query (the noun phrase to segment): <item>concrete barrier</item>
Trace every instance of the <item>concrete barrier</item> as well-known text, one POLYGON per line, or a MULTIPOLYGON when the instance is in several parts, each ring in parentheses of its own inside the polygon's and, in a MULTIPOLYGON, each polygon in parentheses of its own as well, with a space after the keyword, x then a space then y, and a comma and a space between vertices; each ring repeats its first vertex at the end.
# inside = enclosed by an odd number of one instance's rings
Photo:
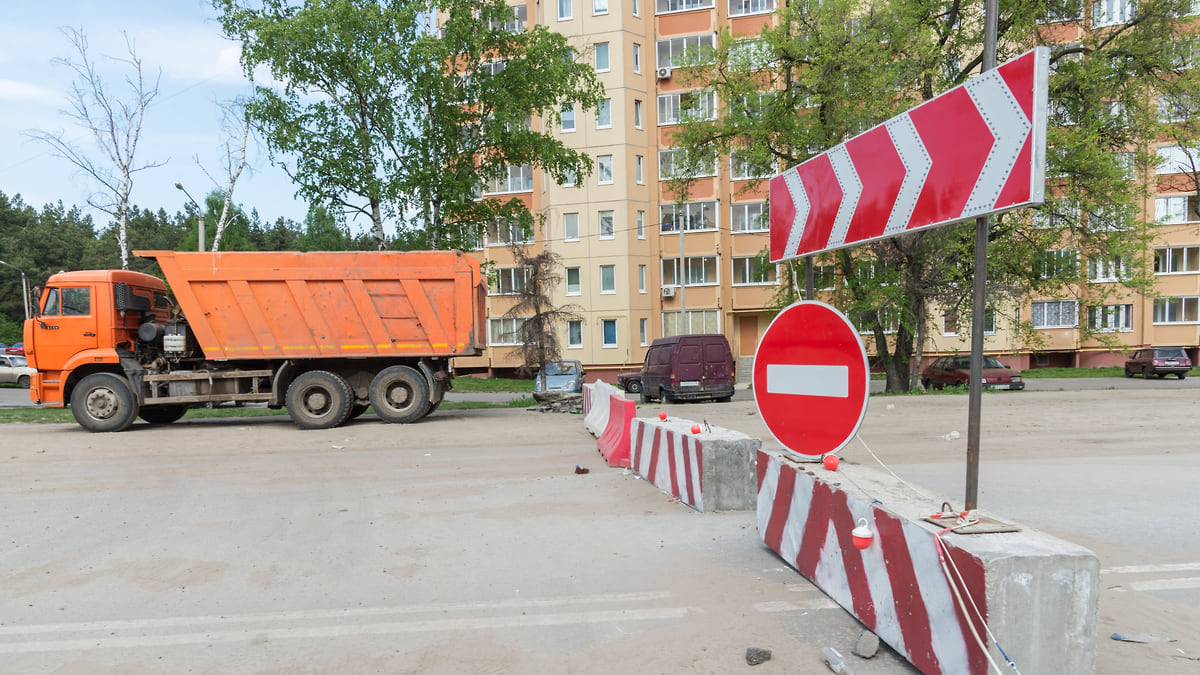
POLYGON ((591 409, 594 389, 594 384, 585 383, 582 387, 582 412, 586 418, 591 409))
POLYGON ((817 464, 797 464, 777 454, 759 450, 757 464, 759 530, 765 544, 924 673, 986 674, 990 659, 1004 668, 1004 656, 987 637, 985 623, 1006 655, 1024 673, 1089 673, 1094 671, 1097 621, 1099 561, 1089 550, 1024 527, 1020 532, 964 535, 949 533, 922 519, 941 508, 883 473, 844 462, 838 471, 828 471, 817 464), (863 551, 854 546, 852 532, 861 518, 873 533, 871 544, 863 551))
POLYGON ((598 438, 598 450, 605 459, 610 467, 630 468, 630 423, 636 415, 636 405, 634 401, 626 399, 623 395, 610 395, 608 401, 609 408, 608 423, 604 431, 598 438))
POLYGON ((615 394, 623 397, 623 393, 615 387, 601 381, 597 381, 592 386, 592 398, 591 409, 585 416, 584 422, 585 426, 592 435, 599 437, 608 425, 608 417, 611 407, 608 403, 609 397, 615 394))
POLYGON ((674 418, 663 420, 651 418, 634 418, 630 425, 632 469, 652 484, 700 511, 749 510, 756 507, 756 489, 754 467, 756 452, 761 448, 761 441, 739 432, 717 427, 708 427, 698 434, 692 434, 693 421, 674 418))

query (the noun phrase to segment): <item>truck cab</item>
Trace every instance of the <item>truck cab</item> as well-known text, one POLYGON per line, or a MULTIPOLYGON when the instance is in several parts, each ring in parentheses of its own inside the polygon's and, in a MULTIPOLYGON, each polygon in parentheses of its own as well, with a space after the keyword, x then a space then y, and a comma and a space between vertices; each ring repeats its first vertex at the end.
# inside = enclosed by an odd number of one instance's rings
POLYGON ((30 395, 31 401, 50 407, 63 407, 70 399, 74 387, 83 377, 100 372, 122 373, 121 357, 132 358, 139 326, 150 318, 166 322, 171 311, 164 282, 154 276, 126 270, 90 270, 60 273, 52 275, 36 300, 34 316, 24 324, 24 340, 28 364, 39 371, 31 378, 30 395))

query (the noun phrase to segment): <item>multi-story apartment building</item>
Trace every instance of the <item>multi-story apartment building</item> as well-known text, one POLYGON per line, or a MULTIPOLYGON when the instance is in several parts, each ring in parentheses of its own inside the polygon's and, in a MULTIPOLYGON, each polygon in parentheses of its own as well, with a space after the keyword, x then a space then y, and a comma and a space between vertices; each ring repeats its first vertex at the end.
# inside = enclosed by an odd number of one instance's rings
MULTIPOLYGON (((570 146, 587 152, 595 160, 593 175, 561 186, 528 167, 512 167, 507 179, 485 187, 485 195, 520 196, 541 223, 523 244, 533 251, 551 250, 561 258, 563 283, 552 291, 553 304, 572 308, 577 315, 559 328, 563 357, 582 360, 591 375, 613 380, 617 371, 639 367, 653 338, 684 332, 719 332, 727 335, 745 377, 759 338, 775 314, 769 304, 779 285, 774 267, 760 262, 768 243, 766 182, 753 183, 744 166, 726 156, 700 173, 682 203, 667 181, 673 162, 672 131, 682 111, 716 115, 719 106, 711 93, 683 87, 672 72, 684 51, 714 44, 723 28, 735 35, 756 35, 774 16, 777 0, 533 0, 513 4, 518 24, 535 21, 569 37, 578 54, 592 63, 607 96, 594 112, 565 108, 556 134, 570 146)), ((1196 190, 1175 173, 1177 148, 1164 143, 1158 150, 1163 161, 1156 175, 1130 177, 1155 183, 1154 193, 1141 207, 1149 220, 1158 220, 1152 255, 1157 285, 1147 296, 1120 290, 1100 305, 1087 304, 1087 286, 1062 297, 1047 297, 988 312, 984 349, 1016 367, 1113 365, 1122 362, 1122 351, 1079 330, 1082 323, 1116 338, 1120 346, 1183 345, 1195 361, 1200 340, 1200 224, 1195 206, 1196 190), (1028 343, 1013 329, 1017 321, 1029 322, 1040 337, 1028 343)), ((522 233, 492 226, 475 256, 496 266, 489 304, 488 351, 484 356, 457 360, 462 369, 510 369, 520 364, 513 352, 518 317, 505 317, 524 278, 507 245, 522 233)), ((1075 40, 1096 21, 1119 20, 1133 10, 1133 0, 1107 0, 1085 17, 1064 17, 1049 26, 1057 43, 1075 40)), ((927 359, 970 348, 954 314, 934 311, 923 350, 927 359)), ((1122 261, 1082 260, 1069 248, 1057 253, 1063 264, 1086 266, 1088 284, 1116 284, 1123 273, 1122 261)), ((818 291, 830 288, 834 276, 818 273, 818 291)), ((1176 108, 1163 101, 1164 120, 1176 108)))

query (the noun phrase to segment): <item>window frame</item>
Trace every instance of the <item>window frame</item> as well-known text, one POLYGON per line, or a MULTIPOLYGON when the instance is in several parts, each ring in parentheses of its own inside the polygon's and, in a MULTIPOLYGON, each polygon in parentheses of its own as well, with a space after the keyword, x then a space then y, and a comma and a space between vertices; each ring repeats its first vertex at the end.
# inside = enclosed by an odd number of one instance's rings
POLYGON ((603 240, 611 240, 615 239, 615 211, 611 210, 603 210, 598 212, 598 239, 603 240), (606 219, 608 223, 607 229, 605 226, 606 219))

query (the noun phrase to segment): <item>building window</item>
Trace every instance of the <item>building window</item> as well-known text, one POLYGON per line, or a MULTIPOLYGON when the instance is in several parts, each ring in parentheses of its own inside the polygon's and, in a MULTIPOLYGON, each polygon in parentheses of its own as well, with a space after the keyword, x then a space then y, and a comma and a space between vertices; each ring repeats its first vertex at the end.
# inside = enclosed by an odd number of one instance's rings
POLYGON ((685 231, 717 230, 718 226, 717 217, 718 201, 704 201, 702 202, 689 202, 682 205, 672 204, 660 206, 660 216, 659 220, 662 233, 677 232, 680 228, 685 231))
POLYGON ((566 269, 566 295, 571 296, 576 296, 581 295, 581 275, 579 267, 570 267, 566 269))
POLYGON ((1092 22, 1094 27, 1101 27, 1127 23, 1133 18, 1136 0, 1099 0, 1092 3, 1092 22))
POLYGON ((486 246, 503 246, 511 244, 526 244, 534 242, 533 232, 515 221, 497 220, 488 221, 485 231, 486 246))
POLYGON ((501 175, 488 181, 483 190, 485 194, 495 194, 533 191, 533 173, 532 166, 528 164, 522 165, 508 165, 501 175))
POLYGON ((1196 194, 1186 195, 1162 196, 1155 198, 1155 221, 1164 224, 1174 224, 1196 222, 1200 219, 1197 215, 1200 210, 1196 194))
POLYGON ((563 132, 574 132, 576 127, 575 120, 575 103, 563 103, 561 110, 561 128, 563 132))
POLYGON ((637 184, 644 184, 644 157, 638 154, 635 158, 635 179, 637 184))
POLYGON ((615 285, 615 265, 600 265, 600 290, 601 294, 613 294, 616 292, 615 285))
POLYGON ((582 321, 578 320, 570 320, 567 322, 568 342, 568 348, 582 348, 582 321))
POLYGON ((609 10, 608 4, 608 0, 593 0, 593 15, 607 14, 609 10))
POLYGON ((639 293, 646 293, 646 264, 638 264, 638 287, 639 293))
POLYGON ((765 202, 744 203, 733 204, 731 208, 731 228, 733 233, 746 232, 762 232, 769 231, 769 219, 765 209, 765 202))
POLYGON ((713 309, 705 310, 690 310, 682 313, 678 311, 662 312, 663 337, 683 334, 712 333, 720 333, 720 310, 713 309))
POLYGON ((1049 229, 1065 227, 1079 222, 1079 204, 1073 200, 1050 200, 1038 208, 1033 209, 1031 223, 1034 229, 1049 229))
POLYGON ((689 59, 698 55, 702 61, 715 47, 715 34, 706 34, 658 40, 656 44, 656 68, 670 68, 679 67, 684 64, 684 55, 687 54, 689 59))
POLYGON ((568 188, 577 186, 577 176, 574 170, 570 168, 565 168, 562 186, 568 188))
POLYGON ((718 256, 698 256, 685 258, 685 285, 691 286, 706 285, 714 285, 719 282, 718 273, 718 256))
POLYGON ((614 212, 610 210, 598 212, 599 230, 599 239, 614 239, 615 235, 614 216, 614 212))
POLYGON ((1089 259, 1088 264, 1089 281, 1095 283, 1124 281, 1129 279, 1130 260, 1127 258, 1115 257, 1103 259, 1089 259))
POLYGON ((522 318, 514 318, 503 317, 489 319, 489 345, 495 345, 500 346, 521 344, 520 337, 520 331, 526 319, 522 318))
POLYGON ((661 260, 660 273, 661 285, 664 287, 678 287, 678 258, 664 258, 661 260))
POLYGON ((617 339, 617 319, 603 319, 602 324, 603 348, 613 348, 618 346, 617 339))
POLYGON ((1076 300, 1055 300, 1053 301, 1038 301, 1032 303, 1032 324, 1035 329, 1064 328, 1075 328, 1078 324, 1077 312, 1078 304, 1076 300))
POLYGON ((642 209, 636 212, 636 227, 637 237, 640 239, 645 239, 645 227, 644 229, 645 213, 642 209))
POLYGON ((1158 167, 1157 174, 1192 173, 1194 168, 1192 160, 1184 149, 1177 145, 1159 146, 1157 150, 1158 167))
POLYGON ((1158 324, 1187 323, 1195 323, 1200 322, 1200 296, 1156 298, 1154 302, 1153 315, 1153 323, 1158 324))
POLYGON ((945 336, 956 336, 958 333, 958 319, 956 311, 951 310, 943 313, 942 320, 942 334, 945 336))
POLYGON ((641 129, 643 124, 642 122, 643 112, 643 101, 635 99, 634 102, 634 125, 636 129, 641 129))
POLYGON ((579 228, 579 220, 578 213, 567 213, 563 215, 564 221, 564 241, 578 241, 580 237, 579 228))
POLYGON ((633 43, 632 48, 632 52, 633 72, 639 74, 642 72, 641 67, 641 45, 637 43, 633 43))
POLYGON ((716 119, 717 113, 716 94, 712 91, 691 91, 662 94, 657 97, 657 124, 661 126, 678 124, 682 121, 707 120, 716 119))
POLYGON ((1042 252, 1035 256, 1034 269, 1036 276, 1041 279, 1066 279, 1075 277, 1078 273, 1078 250, 1052 250, 1042 252))
POLYGON ((814 265, 814 290, 834 290, 836 287, 836 265, 814 265))
POLYGON ((730 155, 731 180, 746 180, 770 177, 774 173, 769 166, 757 166, 748 158, 744 152, 732 151, 730 155))
POLYGON ((764 256, 752 256, 748 257, 738 257, 732 258, 732 285, 773 285, 777 283, 777 270, 775 265, 768 262, 764 256))
POLYGON ((690 10, 706 8, 712 8, 714 5, 714 0, 656 0, 656 13, 660 14, 665 13, 690 10))
POLYGON ((728 14, 731 16, 736 16, 767 12, 775 10, 775 0, 729 0, 728 7, 728 14))
POLYGON ((496 269, 490 291, 491 295, 515 295, 524 291, 528 280, 529 267, 504 267, 496 269))
POLYGON ((597 105, 596 111, 597 121, 597 129, 611 128, 612 124, 611 107, 611 99, 606 98, 600 100, 597 105))
POLYGON ((609 43, 605 42, 595 44, 594 53, 594 64, 596 72, 606 72, 610 70, 609 49, 609 43))
POLYGON ((995 325, 996 313, 994 309, 989 308, 985 311, 984 320, 984 335, 993 335, 996 331, 995 325))
POLYGON ((612 155, 601 155, 597 157, 597 174, 598 184, 603 185, 613 184, 613 160, 612 155))
POLYGON ((573 0, 558 0, 558 18, 560 21, 564 20, 568 20, 572 18, 572 14, 573 0))
POLYGON ((639 318, 639 346, 645 346, 648 344, 648 319, 644 318, 639 318))
POLYGON ((1088 320, 1090 328, 1097 332, 1132 332, 1132 322, 1133 304, 1127 304, 1115 305, 1093 306, 1088 307, 1088 320))
POLYGON ((1155 249, 1154 270, 1155 274, 1179 274, 1200 272, 1200 247, 1194 246, 1184 247, 1167 247, 1155 249))
POLYGON ((687 158, 683 149, 665 149, 658 152, 659 180, 663 181, 675 178, 698 177, 708 177, 717 175, 717 159, 715 155, 697 161, 693 171, 690 175, 686 173, 686 167, 682 164, 687 158))
POLYGON ((517 33, 523 32, 527 18, 527 8, 524 4, 517 6, 512 6, 508 8, 514 12, 512 18, 505 22, 501 23, 494 20, 489 20, 489 28, 496 30, 504 30, 508 32, 517 33))
POLYGON ((631 5, 632 7, 631 12, 633 16, 640 16, 640 0, 632 0, 631 5))

